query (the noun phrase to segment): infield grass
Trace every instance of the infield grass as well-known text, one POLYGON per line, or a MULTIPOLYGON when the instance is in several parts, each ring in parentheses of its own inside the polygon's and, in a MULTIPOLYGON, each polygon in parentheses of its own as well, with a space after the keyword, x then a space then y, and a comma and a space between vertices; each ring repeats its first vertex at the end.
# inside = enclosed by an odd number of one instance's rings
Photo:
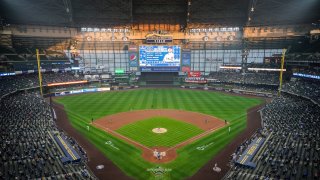
POLYGON ((262 103, 262 99, 229 95, 217 92, 193 90, 169 89, 139 89, 137 90, 103 92, 60 97, 54 100, 63 104, 73 127, 75 128, 101 151, 107 158, 111 160, 124 172, 128 175, 136 179, 157 179, 150 170, 159 166, 171 170, 163 175, 160 179, 183 179, 193 175, 196 172, 207 162, 211 159, 246 128, 247 109, 262 103), (172 162, 160 165, 147 162, 141 157, 141 150, 123 140, 114 137, 102 130, 93 126, 87 132, 87 127, 91 121, 91 118, 97 119, 107 115, 133 110, 140 110, 142 109, 180 109, 190 111, 198 112, 214 116, 220 119, 226 119, 230 124, 190 144, 178 149, 178 157, 172 162), (112 141, 113 145, 120 150, 115 149, 105 144, 106 141, 112 141), (228 130, 230 125, 232 130, 229 134, 228 130), (205 149, 199 150, 199 147, 206 147, 205 149))
POLYGON ((154 117, 148 119, 142 120, 132 123, 125 125, 115 131, 133 140, 149 147, 160 147, 158 146, 167 147, 171 147, 205 131, 191 124, 164 117, 154 117), (166 128, 167 132, 162 134, 153 133, 152 129, 159 127, 166 128))

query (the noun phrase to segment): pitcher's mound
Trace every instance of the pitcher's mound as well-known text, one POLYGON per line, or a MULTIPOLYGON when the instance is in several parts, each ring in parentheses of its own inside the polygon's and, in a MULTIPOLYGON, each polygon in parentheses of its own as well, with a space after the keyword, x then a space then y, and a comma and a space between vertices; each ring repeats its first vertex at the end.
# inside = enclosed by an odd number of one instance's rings
POLYGON ((167 131, 167 129, 165 128, 155 128, 151 130, 155 133, 156 133, 160 134, 168 132, 167 131))

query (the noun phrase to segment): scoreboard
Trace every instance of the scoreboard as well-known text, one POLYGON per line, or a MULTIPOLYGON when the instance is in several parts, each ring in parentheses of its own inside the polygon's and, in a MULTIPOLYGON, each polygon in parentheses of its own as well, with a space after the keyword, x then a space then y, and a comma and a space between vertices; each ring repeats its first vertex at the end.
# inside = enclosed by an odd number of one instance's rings
POLYGON ((139 46, 139 62, 140 70, 143 72, 175 72, 180 71, 181 50, 181 46, 147 46, 141 45, 143 46, 139 46))

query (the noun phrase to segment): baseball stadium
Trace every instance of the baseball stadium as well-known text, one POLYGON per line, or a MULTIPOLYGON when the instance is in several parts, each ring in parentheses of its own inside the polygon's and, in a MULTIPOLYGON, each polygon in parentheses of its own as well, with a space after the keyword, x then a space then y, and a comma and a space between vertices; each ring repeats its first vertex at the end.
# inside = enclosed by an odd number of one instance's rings
POLYGON ((1 0, 0 13, 0 114, 1 131, 0 152, 0 179, 69 179, 94 179, 181 180, 215 180, 280 179, 307 180, 320 179, 320 0, 275 0, 271 1, 255 0, 170 0, 41 0, 1 0))

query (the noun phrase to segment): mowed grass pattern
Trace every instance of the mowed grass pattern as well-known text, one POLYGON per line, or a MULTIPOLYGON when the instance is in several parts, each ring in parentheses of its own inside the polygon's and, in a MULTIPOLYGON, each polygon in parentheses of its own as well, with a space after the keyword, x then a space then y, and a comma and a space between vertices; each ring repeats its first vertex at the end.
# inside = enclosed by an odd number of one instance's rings
POLYGON ((74 127, 103 153, 106 157, 112 161, 124 172, 129 176, 135 179, 157 179, 147 169, 152 168, 161 167, 173 170, 165 175, 162 179, 184 179, 191 176, 195 173, 207 162, 230 143, 234 138, 246 128, 247 109, 262 103, 262 99, 229 95, 217 92, 194 90, 168 89, 136 89, 138 90, 120 91, 115 91, 99 93, 94 93, 60 97, 54 100, 63 104, 68 115, 69 120, 74 127), (97 119, 107 115, 134 110, 140 110, 143 109, 180 109, 190 111, 198 112, 214 116, 219 118, 228 120, 233 130, 229 133, 228 126, 223 127, 215 132, 179 149, 177 159, 169 163, 159 165, 147 162, 141 157, 141 150, 125 141, 115 137, 98 128, 91 126, 90 131, 87 131, 87 127, 91 121, 91 118, 97 119), (105 141, 112 141, 114 145, 121 150, 117 150, 105 145, 105 141), (212 145, 201 151, 197 150, 197 147, 213 143, 212 145))
POLYGON ((241 97, 239 96, 232 96, 216 92, 170 89, 143 89, 139 90, 119 91, 85 94, 61 97, 55 100, 63 104, 64 104, 67 109, 75 112, 89 122, 92 118, 97 119, 107 115, 133 110, 150 109, 180 109, 190 111, 199 112, 217 117, 222 119, 226 119, 231 121, 239 116, 240 114, 245 115, 245 110, 249 107, 261 102, 259 99, 241 97))
POLYGON ((156 117, 147 119, 128 124, 115 131, 133 140, 149 147, 160 147, 158 146, 166 147, 170 147, 186 140, 203 132, 203 130, 191 124, 164 117, 156 117), (159 127, 167 129, 167 132, 162 134, 156 134, 151 130, 159 127))

